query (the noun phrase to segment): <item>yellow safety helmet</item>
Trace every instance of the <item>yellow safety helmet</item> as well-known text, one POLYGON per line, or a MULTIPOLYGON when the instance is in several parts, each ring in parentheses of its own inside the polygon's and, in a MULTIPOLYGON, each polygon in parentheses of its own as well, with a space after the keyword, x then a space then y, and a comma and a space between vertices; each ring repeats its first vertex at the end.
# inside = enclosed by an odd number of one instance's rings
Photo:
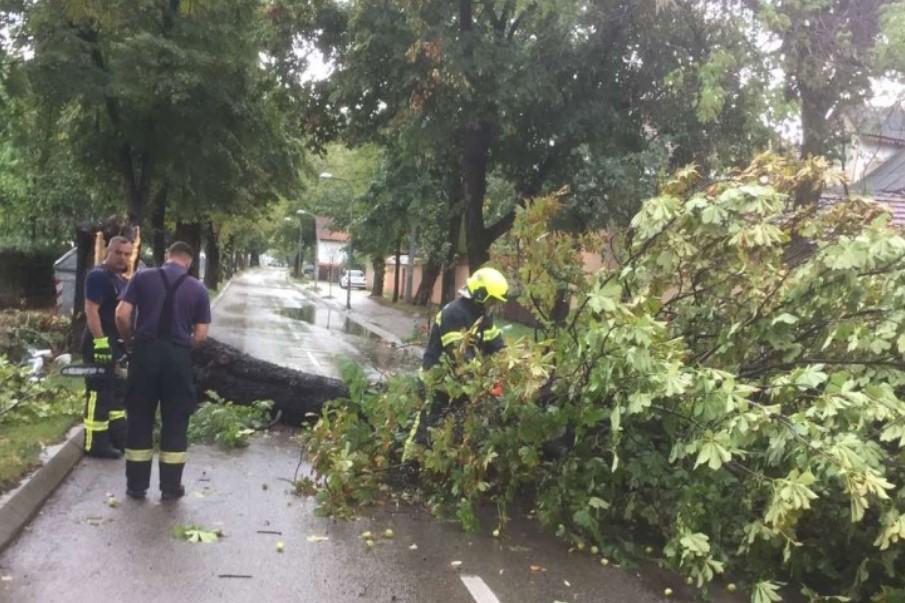
POLYGON ((486 267, 479 269, 472 274, 466 282, 466 289, 472 299, 479 303, 486 303, 489 299, 493 299, 503 302, 507 302, 508 283, 503 274, 494 268, 486 267))

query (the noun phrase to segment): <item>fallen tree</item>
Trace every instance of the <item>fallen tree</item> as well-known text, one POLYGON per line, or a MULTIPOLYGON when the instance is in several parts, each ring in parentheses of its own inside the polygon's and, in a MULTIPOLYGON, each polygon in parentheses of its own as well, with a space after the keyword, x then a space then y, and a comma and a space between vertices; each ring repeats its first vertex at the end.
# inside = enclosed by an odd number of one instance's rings
POLYGON ((245 406, 259 400, 273 400, 275 411, 279 411, 281 422, 291 425, 299 425, 311 416, 319 415, 326 401, 348 397, 348 389, 341 380, 302 372, 273 364, 247 355, 237 349, 210 338, 193 351, 193 364, 199 392, 213 391, 223 398, 245 406))
POLYGON ((704 589, 718 575, 728 575, 758 603, 769 603, 797 590, 811 600, 895 601, 905 593, 905 239, 883 206, 860 199, 843 199, 831 207, 797 206, 795 192, 805 187, 818 192, 836 179, 823 160, 793 161, 765 153, 748 168, 708 184, 686 169, 643 205, 628 232, 607 242, 613 260, 593 274, 584 273, 579 252, 594 247, 592 237, 552 229, 562 205, 557 197, 535 200, 519 211, 509 246, 500 245, 494 259, 516 278, 522 304, 531 307, 545 335, 540 342, 515 341, 489 359, 436 367, 423 376, 427 396, 419 396, 414 379, 389 381, 385 390, 372 392, 351 381, 349 402, 328 405, 307 439, 322 509, 341 516, 384 495, 391 468, 416 470, 421 497, 437 513, 455 517, 468 529, 480 529, 477 507, 488 502, 498 508, 501 531, 516 502, 576 547, 622 561, 649 556, 686 574, 689 583, 704 589), (437 388, 457 402, 418 439, 414 420, 437 388), (575 299, 564 320, 555 315, 564 290, 575 299), (788 250, 806 240, 811 251, 790 262, 788 250), (550 443, 558 443, 559 454, 546 454, 550 443))

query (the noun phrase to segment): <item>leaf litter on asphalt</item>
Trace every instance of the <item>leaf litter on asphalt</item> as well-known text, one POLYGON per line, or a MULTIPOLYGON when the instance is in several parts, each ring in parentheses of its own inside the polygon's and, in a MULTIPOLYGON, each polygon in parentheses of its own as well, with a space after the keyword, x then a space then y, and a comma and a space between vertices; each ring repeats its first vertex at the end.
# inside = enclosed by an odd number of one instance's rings
POLYGON ((213 530, 208 530, 200 526, 192 524, 187 526, 182 525, 178 525, 174 528, 173 533, 174 537, 183 540, 194 543, 209 543, 216 542, 224 535, 221 529, 213 530))

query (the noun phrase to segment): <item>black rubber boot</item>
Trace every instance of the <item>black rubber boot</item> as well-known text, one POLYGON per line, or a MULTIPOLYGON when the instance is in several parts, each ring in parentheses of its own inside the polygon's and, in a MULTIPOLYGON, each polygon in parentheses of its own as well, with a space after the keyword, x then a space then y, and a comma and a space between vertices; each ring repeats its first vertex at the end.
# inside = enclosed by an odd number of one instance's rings
POLYGON ((126 491, 126 495, 130 498, 138 500, 143 500, 146 496, 146 490, 135 490, 127 488, 126 491))
POLYGON ((92 435, 92 441, 90 447, 87 451, 88 456, 105 459, 120 459, 123 453, 112 445, 110 439, 109 431, 94 431, 92 435))
POLYGON ((125 419, 118 419, 109 421, 109 437, 112 447, 124 452, 126 445, 127 428, 125 419))
POLYGON ((165 490, 162 490, 161 495, 161 500, 166 501, 170 501, 177 500, 181 498, 185 495, 185 491, 184 486, 180 485, 178 488, 165 490))
POLYGON ((161 499, 164 500, 176 500, 184 496, 185 492, 184 488, 181 483, 184 463, 171 463, 159 462, 161 499))

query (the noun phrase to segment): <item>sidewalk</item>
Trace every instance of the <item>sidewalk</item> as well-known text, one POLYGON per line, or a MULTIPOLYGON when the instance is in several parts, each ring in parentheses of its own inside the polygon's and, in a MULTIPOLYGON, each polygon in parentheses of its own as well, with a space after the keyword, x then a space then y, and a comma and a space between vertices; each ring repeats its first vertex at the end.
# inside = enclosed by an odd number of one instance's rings
POLYGON ((327 282, 323 281, 318 282, 319 292, 312 289, 313 283, 300 283, 286 276, 305 295, 318 303, 327 304, 347 314, 350 319, 399 347, 404 347, 412 354, 423 355, 423 347, 407 343, 416 334, 428 329, 429 321, 419 314, 407 312, 381 304, 370 297, 368 291, 352 290, 351 301, 352 310, 346 310, 346 299, 347 291, 334 284, 332 288, 332 298, 328 297, 330 288, 327 282))

